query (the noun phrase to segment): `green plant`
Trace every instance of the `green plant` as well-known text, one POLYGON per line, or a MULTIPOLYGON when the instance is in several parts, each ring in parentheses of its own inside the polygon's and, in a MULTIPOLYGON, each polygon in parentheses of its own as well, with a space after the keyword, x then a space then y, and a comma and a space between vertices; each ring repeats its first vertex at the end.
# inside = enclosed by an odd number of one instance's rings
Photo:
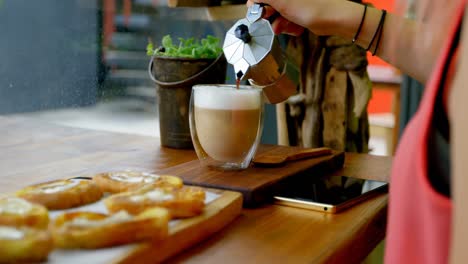
POLYGON ((210 58, 208 59, 216 58, 222 53, 222 49, 220 45, 220 41, 219 38, 209 35, 207 37, 200 40, 193 38, 183 39, 185 38, 179 38, 179 45, 174 45, 173 41, 170 35, 167 35, 162 38, 162 44, 159 48, 155 48, 152 42, 150 41, 147 46, 147 55, 152 56, 154 55, 171 57, 188 58, 210 58))

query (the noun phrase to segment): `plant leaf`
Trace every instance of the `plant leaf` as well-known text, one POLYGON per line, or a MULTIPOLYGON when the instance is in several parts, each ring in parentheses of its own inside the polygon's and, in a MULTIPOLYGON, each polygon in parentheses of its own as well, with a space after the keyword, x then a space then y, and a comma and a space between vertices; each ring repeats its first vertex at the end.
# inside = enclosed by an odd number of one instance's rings
POLYGON ((220 46, 220 41, 218 38, 211 35, 207 35, 207 37, 200 40, 193 37, 185 39, 183 38, 178 38, 178 45, 174 45, 171 35, 165 35, 162 39, 162 46, 164 47, 164 51, 160 51, 159 49, 154 49, 154 45, 150 42, 147 46, 147 53, 150 57, 155 54, 163 56, 177 57, 186 58, 216 58, 222 53, 222 49, 220 46))

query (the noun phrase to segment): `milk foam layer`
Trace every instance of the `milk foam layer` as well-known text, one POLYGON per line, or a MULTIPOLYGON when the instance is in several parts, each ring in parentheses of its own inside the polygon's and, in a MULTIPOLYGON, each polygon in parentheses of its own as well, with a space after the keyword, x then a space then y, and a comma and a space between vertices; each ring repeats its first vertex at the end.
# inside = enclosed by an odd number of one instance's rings
POLYGON ((239 90, 234 87, 236 86, 208 86, 198 85, 194 87, 195 93, 196 93, 194 102, 195 106, 205 108, 226 110, 235 109, 256 109, 260 108, 261 101, 260 99, 262 95, 261 90, 249 88, 248 86, 242 86, 239 90))

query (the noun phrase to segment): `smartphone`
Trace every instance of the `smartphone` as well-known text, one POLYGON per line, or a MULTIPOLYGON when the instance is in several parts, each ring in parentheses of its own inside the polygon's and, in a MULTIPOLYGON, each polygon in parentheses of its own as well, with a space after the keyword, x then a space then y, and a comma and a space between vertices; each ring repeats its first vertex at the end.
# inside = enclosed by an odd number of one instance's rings
POLYGON ((369 198, 380 194, 388 192, 388 183, 377 181, 360 179, 344 176, 327 176, 310 181, 305 184, 289 184, 277 192, 274 196, 274 203, 277 204, 331 213, 337 213, 369 198))

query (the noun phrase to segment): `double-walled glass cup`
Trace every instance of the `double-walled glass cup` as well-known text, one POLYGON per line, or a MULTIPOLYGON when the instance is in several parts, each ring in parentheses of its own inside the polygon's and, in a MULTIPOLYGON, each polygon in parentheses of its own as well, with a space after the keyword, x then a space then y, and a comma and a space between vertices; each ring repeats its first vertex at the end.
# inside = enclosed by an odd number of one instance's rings
POLYGON ((240 170, 248 167, 258 147, 263 128, 264 106, 262 90, 248 86, 240 86, 238 90, 235 85, 195 85, 192 90, 189 115, 191 136, 195 150, 199 159, 204 165, 224 170, 240 170))

